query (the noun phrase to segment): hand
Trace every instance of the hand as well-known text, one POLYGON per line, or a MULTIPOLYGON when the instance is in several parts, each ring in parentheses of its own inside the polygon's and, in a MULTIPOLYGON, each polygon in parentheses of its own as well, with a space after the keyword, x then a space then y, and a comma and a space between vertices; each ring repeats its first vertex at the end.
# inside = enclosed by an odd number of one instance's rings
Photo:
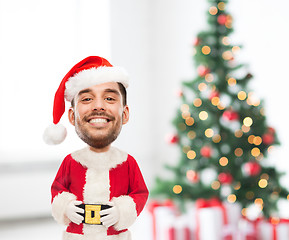
POLYGON ((78 225, 84 220, 84 217, 77 213, 84 213, 84 209, 75 206, 83 203, 80 201, 71 201, 67 206, 65 212, 66 216, 68 217, 70 221, 78 225))
POLYGON ((110 202, 105 204, 110 206, 112 207, 104 210, 101 210, 100 213, 101 217, 100 220, 104 226, 108 228, 109 227, 115 224, 119 221, 119 211, 117 207, 115 206, 113 202, 110 202))

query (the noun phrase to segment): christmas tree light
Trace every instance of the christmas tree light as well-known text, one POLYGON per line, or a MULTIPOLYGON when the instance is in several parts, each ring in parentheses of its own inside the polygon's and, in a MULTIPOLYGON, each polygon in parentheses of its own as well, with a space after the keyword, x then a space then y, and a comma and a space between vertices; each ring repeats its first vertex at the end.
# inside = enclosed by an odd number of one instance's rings
POLYGON ((278 199, 282 198, 289 199, 289 192, 281 186, 279 180, 282 174, 273 167, 268 165, 265 161, 268 154, 279 142, 275 130, 267 125, 264 104, 248 86, 249 81, 253 78, 252 74, 244 69, 244 64, 238 64, 236 60, 241 47, 232 42, 230 35, 233 31, 233 18, 227 11, 228 0, 208 0, 209 4, 207 13, 209 29, 199 33, 193 42, 193 54, 196 70, 195 78, 182 84, 183 89, 179 95, 182 102, 173 122, 177 133, 169 142, 177 144, 180 148, 180 157, 173 166, 167 167, 175 174, 173 178, 169 179, 157 178, 153 194, 180 201, 189 200, 193 201, 199 198, 210 198, 217 197, 222 200, 231 203, 239 202, 242 206, 242 213, 245 217, 251 204, 256 205, 263 213, 267 217, 274 213, 278 199))

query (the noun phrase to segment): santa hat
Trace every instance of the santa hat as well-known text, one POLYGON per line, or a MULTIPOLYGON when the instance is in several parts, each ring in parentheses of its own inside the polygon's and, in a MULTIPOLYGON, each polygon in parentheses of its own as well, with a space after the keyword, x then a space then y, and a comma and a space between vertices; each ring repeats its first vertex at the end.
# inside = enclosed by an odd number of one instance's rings
POLYGON ((59 144, 64 141, 67 134, 66 128, 62 125, 59 122, 62 116, 65 111, 65 100, 71 102, 78 92, 84 89, 95 85, 104 83, 109 82, 120 82, 126 89, 128 86, 128 76, 126 72, 123 68, 119 67, 113 66, 105 59, 101 57, 95 56, 91 56, 84 59, 75 65, 65 76, 62 80, 58 89, 55 94, 54 100, 53 111, 53 124, 48 127, 45 131, 43 137, 45 142, 51 145, 55 144, 59 144))

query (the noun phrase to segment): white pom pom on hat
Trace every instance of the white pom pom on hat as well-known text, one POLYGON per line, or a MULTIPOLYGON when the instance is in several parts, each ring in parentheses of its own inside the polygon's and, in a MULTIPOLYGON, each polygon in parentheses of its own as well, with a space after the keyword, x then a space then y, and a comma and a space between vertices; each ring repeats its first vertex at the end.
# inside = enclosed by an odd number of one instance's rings
POLYGON ((62 116, 65 111, 65 100, 71 101, 77 93, 83 89, 99 84, 107 82, 121 82, 126 89, 128 86, 128 75, 124 69, 120 67, 115 67, 110 64, 107 60, 101 57, 97 56, 91 56, 84 59, 75 65, 65 76, 62 80, 55 94, 54 100, 53 111, 53 124, 46 128, 43 135, 43 139, 47 144, 52 145, 59 144, 65 140, 67 133, 66 128, 62 125, 59 122, 62 116))
POLYGON ((45 142, 50 145, 54 145, 59 144, 65 140, 67 134, 67 130, 66 129, 63 125, 58 123, 59 124, 52 124, 45 129, 43 136, 45 142))

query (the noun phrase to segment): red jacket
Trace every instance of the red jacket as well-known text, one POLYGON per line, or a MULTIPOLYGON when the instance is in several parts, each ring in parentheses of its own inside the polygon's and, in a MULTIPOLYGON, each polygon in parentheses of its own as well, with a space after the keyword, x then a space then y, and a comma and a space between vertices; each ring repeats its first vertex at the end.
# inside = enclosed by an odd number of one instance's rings
POLYGON ((104 153, 96 153, 87 148, 75 152, 67 156, 63 161, 59 169, 51 188, 52 196, 52 214, 58 222, 68 225, 63 239, 77 239, 83 235, 87 236, 88 238, 103 239, 110 234, 110 239, 114 239, 113 234, 118 240, 117 235, 122 235, 122 239, 130 239, 130 234, 127 229, 135 220, 142 210, 148 198, 148 191, 137 163, 133 157, 112 146, 109 151, 104 153), (107 229, 101 225, 74 224, 65 216, 64 212, 67 205, 71 200, 78 200, 88 204, 104 204, 109 201, 113 201, 120 211, 120 219, 118 223, 107 229))

